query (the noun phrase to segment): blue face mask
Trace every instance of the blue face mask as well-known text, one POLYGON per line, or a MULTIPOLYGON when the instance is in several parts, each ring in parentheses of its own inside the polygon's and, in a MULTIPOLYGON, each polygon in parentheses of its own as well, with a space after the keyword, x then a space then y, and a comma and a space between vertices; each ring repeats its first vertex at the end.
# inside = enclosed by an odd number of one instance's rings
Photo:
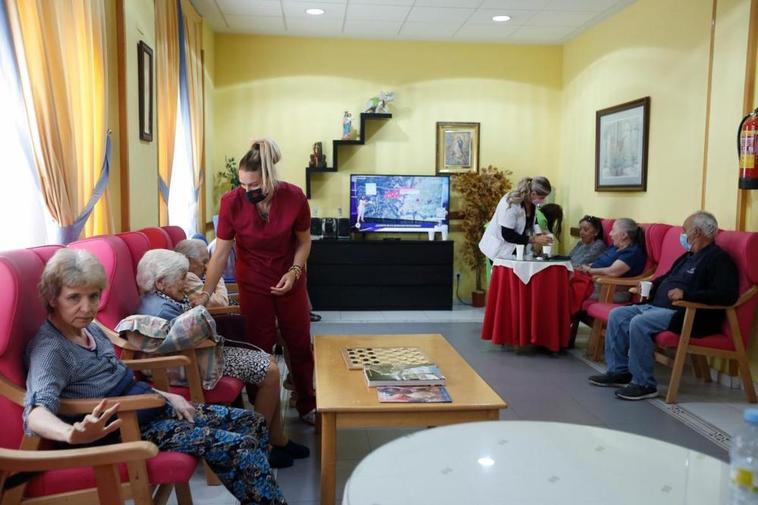
POLYGON ((690 251, 692 248, 692 244, 689 243, 687 238, 687 234, 685 233, 681 233, 679 239, 682 246, 686 251, 690 251))

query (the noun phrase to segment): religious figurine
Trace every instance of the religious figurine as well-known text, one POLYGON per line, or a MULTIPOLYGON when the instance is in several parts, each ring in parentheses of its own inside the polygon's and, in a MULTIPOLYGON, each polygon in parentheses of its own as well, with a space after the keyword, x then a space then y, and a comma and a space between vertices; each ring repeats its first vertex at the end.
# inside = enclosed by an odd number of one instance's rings
POLYGON ((349 140, 352 135, 352 117, 350 111, 345 111, 342 120, 342 140, 349 140))
POLYGON ((313 145, 313 152, 310 156, 309 167, 312 168, 324 168, 327 166, 326 161, 326 157, 323 153, 322 146, 322 142, 315 142, 313 145))

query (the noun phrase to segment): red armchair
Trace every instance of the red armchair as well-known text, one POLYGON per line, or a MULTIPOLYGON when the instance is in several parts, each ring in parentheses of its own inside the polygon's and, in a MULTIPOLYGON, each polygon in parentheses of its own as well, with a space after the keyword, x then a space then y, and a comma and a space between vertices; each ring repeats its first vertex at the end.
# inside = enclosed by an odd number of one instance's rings
MULTIPOLYGON (((673 367, 666 398, 666 403, 675 403, 687 354, 697 358, 710 356, 736 360, 745 393, 750 403, 756 403, 756 396, 747 355, 747 349, 758 302, 758 261, 758 233, 730 231, 721 231, 716 238, 716 244, 728 253, 738 267, 740 296, 735 304, 728 306, 712 306, 683 301, 675 302, 677 306, 686 308, 685 316, 681 335, 668 331, 660 333, 654 338, 659 349, 655 358, 660 362, 673 367), (692 325, 697 310, 726 309, 726 317, 721 333, 698 338, 691 338, 692 325), (673 360, 666 351, 675 351, 673 360)), ((696 374, 708 382, 710 378, 707 362, 703 358, 694 360, 696 374)), ((682 230, 676 227, 677 234, 682 230)), ((679 256, 683 250, 679 247, 679 256)))
MULTIPOLYGON (((23 357, 27 343, 34 336, 47 316, 35 290, 45 265, 38 251, 17 250, 0 253, 0 285, 5 286, 0 296, 0 410, 3 414, 3 428, 0 432, 0 447, 7 449, 36 450, 44 447, 44 441, 37 437, 28 437, 23 434, 22 415, 26 371, 23 357)), ((197 458, 174 452, 162 452, 144 462, 137 459, 117 468, 124 496, 134 499, 137 504, 151 504, 152 499, 148 485, 159 487, 155 492, 165 497, 175 486, 179 503, 185 505, 192 504, 188 482, 197 465, 197 458)), ((90 466, 53 469, 37 474, 24 484, 7 491, 2 504, 18 504, 34 498, 49 497, 51 502, 59 495, 66 503, 79 504, 97 502, 96 473, 90 466)), ((135 409, 159 406, 165 401, 157 395, 139 395, 120 399, 121 407, 118 414, 124 421, 121 431, 122 440, 133 443, 139 440, 135 409)), ((61 400, 61 413, 70 414, 89 413, 99 400, 61 400)), ((182 366, 190 362, 184 357, 159 358, 154 361, 156 368, 182 366)))

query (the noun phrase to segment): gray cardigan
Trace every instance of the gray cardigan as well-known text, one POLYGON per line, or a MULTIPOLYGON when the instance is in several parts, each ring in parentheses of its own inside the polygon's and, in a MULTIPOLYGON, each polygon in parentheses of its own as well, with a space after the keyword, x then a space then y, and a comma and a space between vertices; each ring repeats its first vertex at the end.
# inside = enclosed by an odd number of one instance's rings
POLYGON ((571 262, 574 267, 585 264, 590 264, 601 255, 607 248, 606 244, 601 239, 596 239, 593 243, 586 245, 580 240, 572 250, 570 253, 571 262))

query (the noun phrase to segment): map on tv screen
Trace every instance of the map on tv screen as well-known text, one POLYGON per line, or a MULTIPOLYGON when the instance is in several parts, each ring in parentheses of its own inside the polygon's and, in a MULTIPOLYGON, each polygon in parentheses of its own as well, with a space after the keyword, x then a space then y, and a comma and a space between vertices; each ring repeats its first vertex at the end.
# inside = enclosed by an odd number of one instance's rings
POLYGON ((411 231, 415 228, 425 231, 447 223, 447 215, 449 208, 449 178, 445 176, 396 176, 374 175, 351 175, 351 224, 356 231, 367 232, 393 231, 399 229, 403 231, 411 231))

